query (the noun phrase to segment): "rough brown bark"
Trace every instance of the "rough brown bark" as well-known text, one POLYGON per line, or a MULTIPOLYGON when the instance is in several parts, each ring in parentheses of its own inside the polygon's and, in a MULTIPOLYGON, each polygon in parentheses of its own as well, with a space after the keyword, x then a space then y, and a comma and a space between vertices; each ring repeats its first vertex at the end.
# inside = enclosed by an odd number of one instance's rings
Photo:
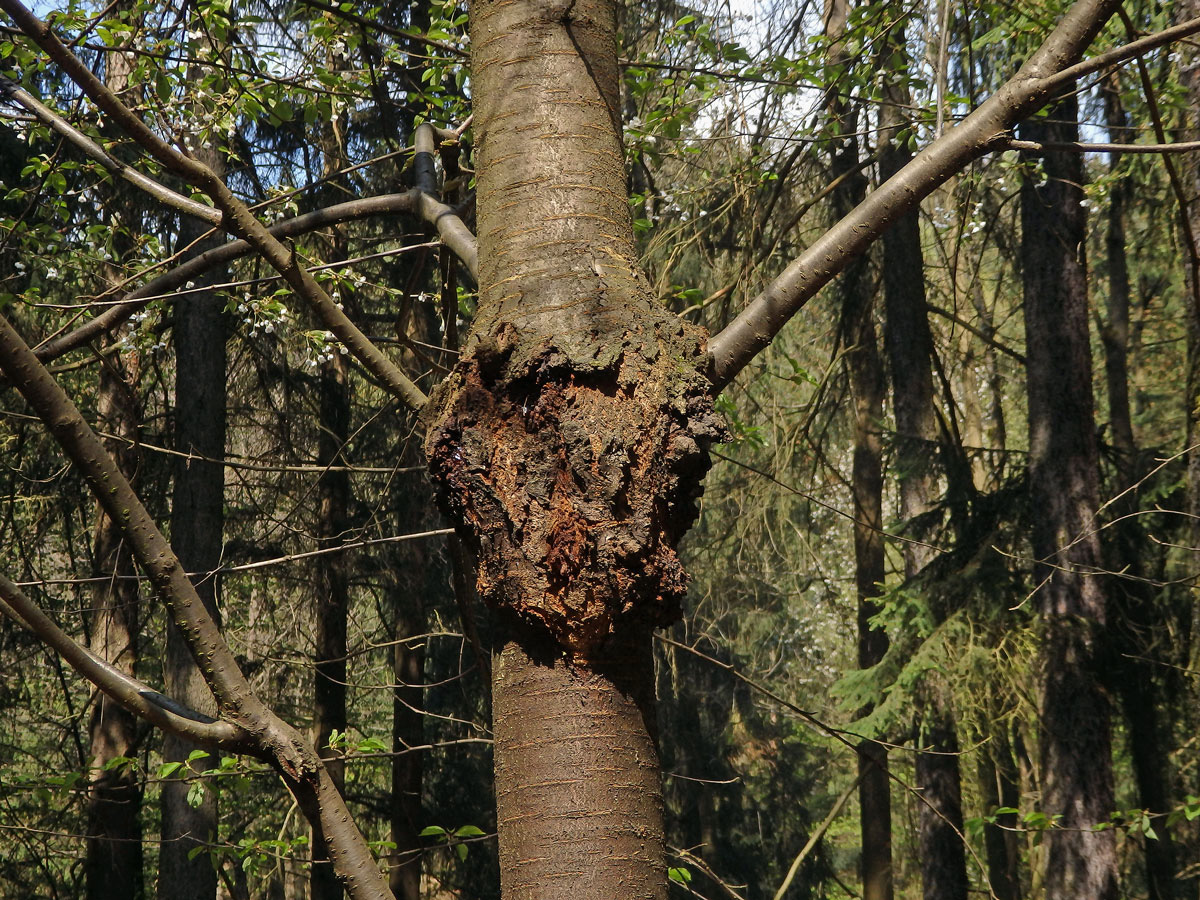
MULTIPOLYGON (((1088 330, 1085 211, 1081 205, 1083 176, 1081 154, 1051 151, 1042 158, 1039 171, 1029 172, 1022 185, 1022 254, 1028 372, 1029 473, 1033 523, 1032 539, 1042 621, 1041 680, 1041 742, 1042 800, 1045 813, 1062 818, 1046 837, 1045 893, 1060 900, 1110 900, 1117 895, 1116 845, 1112 831, 1092 832, 1092 825, 1107 821, 1115 809, 1109 703, 1100 686, 1096 657, 1106 619, 1106 600, 1098 574, 1103 564, 1094 520, 1099 506, 1098 467, 1088 330)), ((1077 109, 1073 96, 1054 107, 1049 120, 1023 124, 1022 138, 1059 143, 1078 140, 1077 109)))
MULTIPOLYGON (((349 609, 349 589, 345 553, 332 553, 317 557, 315 575, 313 732, 315 745, 336 790, 344 793, 344 764, 340 751, 329 746, 334 731, 345 733, 347 726, 347 620, 349 609)), ((318 464, 335 468, 322 474, 318 484, 319 503, 317 529, 322 547, 335 546, 345 540, 350 489, 349 474, 341 454, 349 435, 350 399, 345 360, 338 354, 320 375, 318 385, 318 464)), ((344 892, 329 862, 320 834, 314 832, 310 890, 312 900, 339 900, 344 892)))
MULTIPOLYGON (((907 536, 919 541, 928 537, 914 523, 930 511, 936 485, 937 427, 932 372, 934 349, 926 305, 924 268, 917 208, 906 212, 883 237, 883 281, 886 322, 885 343, 892 383, 896 426, 895 463, 899 481, 900 513, 907 536)), ((916 782, 923 795, 918 810, 921 876, 924 900, 966 900, 968 884, 962 834, 961 787, 955 721, 945 692, 929 682, 937 675, 932 671, 918 688, 917 698, 919 746, 924 750, 915 759, 916 782)), ((900 172, 911 160, 911 153, 895 140, 905 123, 900 111, 908 108, 910 99, 902 73, 908 68, 902 24, 888 43, 887 68, 895 74, 885 87, 885 102, 880 115, 884 145, 880 151, 880 177, 885 180, 900 172)), ((920 542, 905 542, 902 549, 906 579, 913 579, 932 558, 932 550, 920 542)), ((937 610, 934 614, 943 618, 949 611, 937 610)))
MULTIPOLYGON (((220 566, 224 520, 224 472, 225 438, 227 325, 222 299, 210 290, 181 294, 174 304, 175 392, 175 449, 195 457, 176 459, 171 514, 172 544, 186 572, 212 572, 220 566)), ((206 789, 199 805, 188 803, 189 783, 178 778, 163 784, 158 893, 160 900, 212 900, 217 891, 217 875, 208 852, 192 853, 216 839, 218 819, 217 794, 206 789)), ((168 621, 164 675, 167 694, 193 709, 215 715, 217 705, 193 657, 187 641, 174 622, 168 621)), ((219 622, 216 575, 194 579, 197 592, 213 620, 219 622)), ((170 734, 164 739, 164 761, 186 761, 198 744, 170 734)), ((204 236, 205 226, 185 221, 180 224, 180 245, 187 246, 204 236)), ((199 287, 225 280, 223 270, 214 270, 196 278, 199 287)), ((194 772, 216 766, 214 757, 204 757, 187 764, 194 772)), ((195 246, 201 253, 220 244, 215 236, 195 246)), ((205 152, 209 163, 220 164, 219 154, 205 152)))
MULTIPOLYGON (((878 601, 885 575, 882 510, 883 473, 881 433, 885 380, 873 316, 875 288, 870 279, 868 260, 864 254, 849 264, 836 287, 842 310, 842 330, 854 407, 854 440, 851 485, 853 503, 858 657, 859 668, 868 668, 881 662, 889 646, 886 631, 871 624, 871 619, 881 611, 878 601)), ((886 746, 873 741, 863 741, 856 749, 859 785, 861 851, 860 866, 864 900, 890 900, 893 895, 890 784, 886 746)), ((829 97, 830 130, 835 140, 831 176, 843 179, 832 196, 835 216, 842 216, 862 201, 868 184, 859 169, 856 106, 835 89, 829 97)), ((831 65, 847 66, 842 40, 851 5, 845 0, 826 0, 825 29, 831 43, 829 54, 831 65)))
MULTIPOLYGON (((1145 648, 1145 637, 1161 627, 1162 603, 1141 579, 1145 572, 1140 553, 1145 540, 1136 515, 1141 467, 1133 432, 1129 394, 1129 322, 1130 290, 1125 242, 1126 202, 1134 182, 1129 177, 1116 177, 1110 190, 1106 245, 1108 293, 1107 316, 1100 331, 1104 347, 1111 441, 1117 464, 1116 497, 1112 503, 1114 516, 1111 568, 1126 575, 1112 582, 1112 600, 1118 618, 1110 636, 1114 646, 1114 664, 1109 682, 1115 689, 1129 724, 1127 734, 1141 807, 1157 812, 1166 812, 1171 804, 1171 744, 1162 720, 1167 704, 1162 694, 1161 666, 1145 648)), ((1142 838, 1149 900, 1168 900, 1175 895, 1175 852, 1170 830, 1163 821, 1156 823, 1157 840, 1142 838)), ((1123 143, 1127 125, 1115 72, 1102 85, 1110 140, 1123 143)), ((1119 166, 1120 153, 1111 153, 1110 170, 1119 166)))
MULTIPOLYGON (((136 766, 132 764, 138 742, 137 718, 107 695, 97 692, 89 725, 91 765, 88 801, 88 835, 85 865, 87 900, 124 900, 143 896, 143 858, 140 813, 142 797, 136 766), (118 763, 121 757, 132 760, 128 765, 118 763)), ((93 542, 94 574, 107 580, 95 586, 88 649, 123 672, 132 675, 138 652, 140 600, 131 557, 118 524, 100 508, 93 542)), ((116 353, 107 356, 100 372, 97 406, 98 419, 104 429, 117 438, 107 444, 124 473, 134 480, 140 463, 137 441, 140 422, 140 405, 135 393, 138 376, 137 357, 116 353)))
MULTIPOLYGON (((981 798, 985 811, 1003 807, 1018 809, 1020 799, 1019 777, 1008 737, 1009 722, 1001 721, 994 726, 987 742, 978 752, 978 766, 981 798)), ((1018 824, 1015 812, 997 816, 995 824, 985 824, 984 837, 989 886, 996 900, 1018 900, 1021 896, 1020 871, 1020 848, 1018 842, 1018 824)))
POLYGON ((711 408, 702 334, 656 305, 639 268, 627 202, 618 112, 615 5, 611 0, 487 0, 472 9, 471 36, 477 167, 480 276, 478 312, 458 366, 430 399, 426 448, 443 506, 478 559, 477 591, 513 629, 494 663, 494 727, 503 893, 509 898, 663 898, 666 892, 660 786, 654 745, 649 630, 676 618, 687 580, 673 547, 695 516, 694 499, 708 460, 703 445, 721 432, 711 408))

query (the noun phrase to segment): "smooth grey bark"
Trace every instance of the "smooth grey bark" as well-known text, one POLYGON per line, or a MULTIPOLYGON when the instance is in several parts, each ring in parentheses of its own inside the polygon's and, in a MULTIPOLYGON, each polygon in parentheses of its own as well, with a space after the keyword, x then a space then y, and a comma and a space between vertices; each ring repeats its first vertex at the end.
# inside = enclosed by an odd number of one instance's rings
MULTIPOLYGON (((1040 679, 1042 810, 1062 824, 1046 833, 1045 891, 1059 900, 1113 900, 1118 892, 1116 844, 1112 831, 1092 831, 1094 825, 1108 821, 1115 808, 1109 704, 1100 684, 1099 657, 1107 615, 1096 517, 1099 506, 1098 466, 1088 327, 1085 210, 1082 204, 1083 167, 1080 154, 1052 150, 1031 166, 1021 188, 1022 253, 1030 447, 1028 462, 1033 546, 1041 623, 1040 679)), ((1073 94, 1054 106, 1049 119, 1022 124, 1021 138, 1056 144, 1078 139, 1077 109, 1073 94)))

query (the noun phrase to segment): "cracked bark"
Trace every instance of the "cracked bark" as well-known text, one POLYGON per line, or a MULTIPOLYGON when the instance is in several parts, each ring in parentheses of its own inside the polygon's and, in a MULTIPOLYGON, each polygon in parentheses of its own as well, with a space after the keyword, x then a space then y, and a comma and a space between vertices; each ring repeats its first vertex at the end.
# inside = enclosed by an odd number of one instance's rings
MULTIPOLYGON (((142 897, 142 865, 141 788, 135 766, 105 767, 111 759, 136 757, 138 740, 137 718, 108 695, 99 693, 95 700, 89 725, 91 762, 88 802, 88 834, 85 865, 87 900, 101 900, 142 897)), ((96 575, 110 579, 95 586, 88 649, 123 672, 132 675, 137 657, 140 610, 139 592, 131 558, 118 523, 99 508, 93 543, 96 575)), ((134 442, 108 441, 109 448, 128 477, 134 479, 141 459, 136 442, 142 412, 135 393, 138 374, 136 355, 114 354, 101 365, 96 414, 107 432, 134 442)))
MULTIPOLYGON (((905 212, 883 238, 883 281, 886 318, 885 345, 892 380, 896 429, 895 462, 898 473, 901 517, 907 535, 921 541, 928 537, 918 524, 919 517, 931 512, 936 486, 938 428, 932 374, 934 348, 926 304, 924 265, 917 208, 905 212)), ((969 887, 962 833, 961 781, 955 720, 945 689, 937 683, 937 673, 931 671, 918 686, 915 701, 920 746, 927 751, 915 755, 916 780, 924 801, 918 807, 921 878, 924 900, 966 900, 969 887)), ((887 100, 880 114, 886 145, 881 148, 880 177, 885 180, 900 172, 911 160, 911 154, 894 140, 905 123, 900 111, 909 107, 910 97, 902 74, 908 63, 902 26, 888 43, 889 67, 898 74, 884 88, 887 100)), ((934 555, 930 547, 907 541, 903 546, 905 580, 914 579, 934 555)), ((937 619, 944 620, 950 610, 936 610, 937 619)))
MULTIPOLYGON (((175 300, 173 334, 176 363, 174 423, 175 449, 203 459, 176 459, 171 510, 172 544, 186 572, 211 572, 220 565, 224 522, 224 467, 216 461, 225 458, 226 362, 227 323, 222 298, 208 290, 182 295, 175 300)), ((217 838, 218 825, 217 793, 206 789, 199 805, 188 803, 189 784, 178 777, 164 783, 162 793, 162 846, 159 857, 158 896, 164 900, 212 900, 217 890, 217 874, 208 853, 192 853, 217 838)), ((215 715, 216 708, 205 678, 193 659, 187 640, 173 621, 168 621, 164 671, 166 692, 196 710, 215 715)), ((217 248, 221 241, 214 235, 200 242, 207 230, 203 225, 184 220, 180 224, 180 246, 191 246, 201 253, 217 248)), ((164 760, 185 762, 199 744, 177 735, 166 735, 163 750, 164 760)), ((195 587, 210 616, 219 623, 216 576, 196 578, 195 587)), ((196 278, 200 287, 225 281, 225 269, 213 269, 196 278)), ((217 759, 210 755, 185 764, 188 770, 202 771, 216 766, 217 759)), ((209 165, 221 166, 221 155, 214 150, 203 150, 201 155, 209 165)))
MULTIPOLYGON (((1099 504, 1098 466, 1088 324, 1082 158, 1077 153, 1049 152, 1042 159, 1042 172, 1027 175, 1022 185, 1022 255, 1028 364, 1029 472, 1033 526, 1032 538, 1042 623, 1041 676, 1041 769, 1044 774, 1042 802, 1047 815, 1062 815, 1061 828, 1051 829, 1047 834, 1045 895, 1063 900, 1108 900, 1117 896, 1116 846, 1113 831, 1093 832, 1091 826, 1108 820, 1115 807, 1113 783, 1109 701, 1100 686, 1097 649, 1106 620, 1106 599, 1098 572, 1103 562, 1094 522, 1099 504)), ((1023 124, 1021 138, 1057 143, 1077 140, 1077 109, 1073 95, 1055 106, 1049 120, 1023 124)))
POLYGON ((507 634, 494 659, 494 725, 502 890, 506 898, 663 898, 666 894, 660 785, 655 744, 650 632, 677 617, 687 580, 673 546, 694 518, 700 479, 708 467, 705 444, 722 433, 711 406, 703 334, 655 305, 637 260, 628 207, 618 115, 615 4, 609 0, 491 2, 472 8, 471 37, 478 160, 480 307, 459 364, 429 401, 426 449, 442 505, 478 559, 477 588, 507 634))

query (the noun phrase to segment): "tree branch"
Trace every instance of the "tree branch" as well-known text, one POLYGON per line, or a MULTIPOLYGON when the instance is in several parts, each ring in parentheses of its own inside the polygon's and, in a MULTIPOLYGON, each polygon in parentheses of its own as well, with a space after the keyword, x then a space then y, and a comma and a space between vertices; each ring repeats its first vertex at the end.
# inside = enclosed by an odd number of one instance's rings
POLYGON ((146 151, 180 178, 210 196, 222 215, 222 227, 249 243, 310 306, 324 326, 392 393, 413 411, 420 410, 427 398, 422 391, 358 329, 306 269, 298 263, 293 253, 271 234, 267 228, 209 167, 174 148, 156 134, 135 114, 64 45, 47 25, 17 0, 0 0, 0 8, 7 12, 21 29, 47 53, 97 106, 146 151))
POLYGON ((477 240, 457 214, 440 200, 434 165, 435 153, 435 131, 429 124, 421 124, 416 130, 414 140, 415 149, 414 166, 417 188, 420 192, 420 214, 425 221, 435 226, 442 240, 462 261, 474 279, 478 282, 477 265, 477 240))
POLYGON ((110 455, 69 398, 4 316, 0 316, 0 370, 4 371, 84 477, 103 510, 117 523, 135 558, 146 573, 161 600, 167 605, 218 705, 220 717, 250 735, 261 756, 275 767, 311 822, 330 840, 327 852, 353 900, 375 900, 391 896, 368 847, 312 745, 297 730, 283 721, 255 694, 173 550, 110 455))
POLYGON ((1142 154, 1169 154, 1193 152, 1200 149, 1200 141, 1178 142, 1167 141, 1153 144, 1067 142, 1038 142, 1026 140, 1011 139, 1004 142, 1004 148, 1033 153, 1062 152, 1090 152, 1142 154))
POLYGON ((185 707, 111 665, 65 633, 11 580, 0 573, 0 612, 27 629, 61 656, 76 671, 131 713, 159 727, 209 748, 241 753, 252 753, 256 750, 248 732, 235 724, 210 718, 185 707))
MULTIPOLYGON (((46 341, 35 349, 38 360, 48 362, 118 327, 153 298, 173 291, 207 271, 253 253, 255 249, 245 240, 237 240, 197 255, 125 295, 122 301, 65 335, 46 341)), ((286 239, 309 233, 321 227, 375 216, 417 212, 420 197, 416 189, 401 194, 390 194, 350 201, 318 210, 273 224, 268 230, 276 239, 286 239)))
POLYGON ((1050 101, 1056 90, 1082 74, 1100 69, 1200 30, 1200 18, 1105 53, 1081 63, 1076 62, 1120 4, 1119 0, 1077 0, 1047 39, 1008 82, 963 121, 927 147, 799 256, 721 332, 711 339, 714 389, 719 390, 755 357, 806 302, 905 213, 965 165, 1008 141, 1008 133, 1018 122, 1050 101))
POLYGON ((10 80, 0 76, 0 93, 18 103, 78 150, 101 165, 108 172, 122 178, 160 202, 185 214, 213 224, 220 224, 222 216, 219 210, 185 197, 112 157, 91 139, 73 127, 59 114, 43 104, 31 94, 10 80))

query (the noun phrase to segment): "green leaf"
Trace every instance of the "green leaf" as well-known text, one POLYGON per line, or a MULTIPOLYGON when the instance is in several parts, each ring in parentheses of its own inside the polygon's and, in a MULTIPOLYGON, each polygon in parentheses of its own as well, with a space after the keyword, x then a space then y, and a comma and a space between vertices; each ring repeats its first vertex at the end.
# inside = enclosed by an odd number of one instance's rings
POLYGON ((434 825, 424 827, 419 833, 420 837, 444 836, 448 833, 443 827, 434 825))
POLYGON ((187 803, 193 808, 197 808, 203 803, 205 794, 205 788, 202 782, 197 781, 191 785, 187 794, 186 799, 187 803))
POLYGON ((189 849, 187 856, 188 861, 192 861, 201 854, 207 851, 207 847, 203 845, 200 845, 189 849))
POLYGON ((186 761, 189 763, 199 760, 206 759, 209 755, 208 751, 201 749, 194 749, 189 754, 186 761))
POLYGON ((468 855, 468 845, 459 843, 454 847, 460 861, 465 861, 468 855))
POLYGON ((454 831, 454 836, 459 838, 485 836, 485 832, 476 826, 470 825, 464 825, 454 831))
POLYGON ((156 93, 160 103, 165 104, 170 100, 172 93, 172 85, 168 76, 163 72, 159 72, 156 77, 156 86, 155 84, 156 93))
POLYGON ((692 876, 689 869, 685 867, 669 867, 667 871, 668 879, 683 886, 687 886, 692 880, 692 876))

